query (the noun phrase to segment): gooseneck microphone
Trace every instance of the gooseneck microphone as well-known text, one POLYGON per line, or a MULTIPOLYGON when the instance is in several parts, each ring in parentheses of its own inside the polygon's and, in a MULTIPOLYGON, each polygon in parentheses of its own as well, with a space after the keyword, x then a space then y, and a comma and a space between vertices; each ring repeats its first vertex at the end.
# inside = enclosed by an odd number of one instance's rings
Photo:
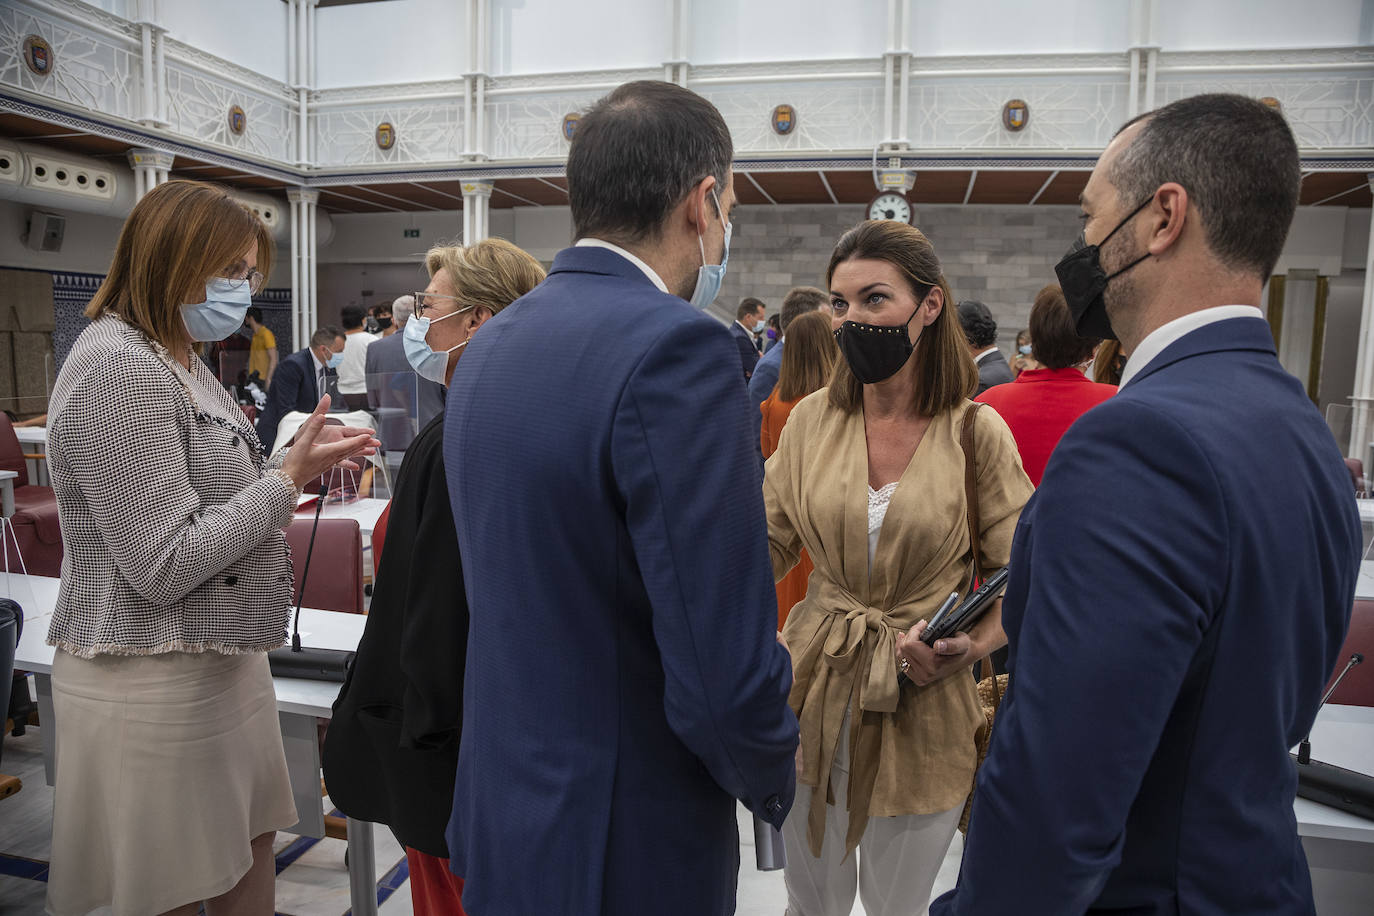
MULTIPOLYGON (((1330 687, 1322 697, 1319 705, 1319 709, 1324 706, 1346 676, 1352 669, 1363 662, 1363 655, 1357 652, 1351 656, 1342 672, 1333 682, 1330 687)), ((1301 741, 1296 759, 1299 764, 1306 765, 1310 763, 1310 731, 1301 741)))
MULTIPOLYGON (((1365 774, 1311 759, 1310 734, 1300 742, 1298 754, 1292 755, 1296 765, 1298 780, 1297 795, 1304 798, 1368 819, 1374 819, 1374 776, 1365 774)), ((1363 662, 1363 655, 1355 652, 1321 700, 1321 708, 1350 671, 1363 662)))
POLYGON ((322 508, 328 493, 328 475, 321 477, 321 484, 298 592, 290 647, 271 650, 268 655, 272 676, 338 682, 343 683, 356 655, 354 651, 315 648, 306 648, 302 646, 299 628, 301 609, 322 508))

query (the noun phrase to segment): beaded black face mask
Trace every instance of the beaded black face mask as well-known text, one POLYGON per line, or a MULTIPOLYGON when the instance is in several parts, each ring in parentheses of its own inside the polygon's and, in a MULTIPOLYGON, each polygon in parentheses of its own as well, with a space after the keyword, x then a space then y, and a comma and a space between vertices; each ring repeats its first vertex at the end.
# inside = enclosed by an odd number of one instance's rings
POLYGON ((891 377, 908 361, 915 349, 906 326, 919 310, 919 305, 909 318, 901 324, 888 326, 861 323, 847 320, 834 332, 841 352, 857 380, 863 384, 873 384, 891 377))

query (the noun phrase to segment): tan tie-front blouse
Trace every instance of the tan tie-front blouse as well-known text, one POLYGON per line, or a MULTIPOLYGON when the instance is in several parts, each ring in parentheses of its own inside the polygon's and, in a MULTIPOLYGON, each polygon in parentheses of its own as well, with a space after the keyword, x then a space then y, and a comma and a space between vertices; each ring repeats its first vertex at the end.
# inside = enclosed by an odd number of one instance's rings
MULTIPOLYGON (((930 617, 951 591, 967 592, 971 568, 960 430, 968 402, 934 417, 892 496, 869 574, 867 493, 868 461, 862 410, 845 413, 831 406, 825 388, 795 406, 776 452, 766 464, 765 495, 774 575, 779 579, 794 565, 803 546, 816 564, 804 599, 790 613, 783 632, 793 657, 794 681, 789 700, 801 723, 802 783, 816 788, 808 818, 808 840, 813 855, 820 855, 832 763, 846 708, 851 706, 848 853, 856 847, 870 817, 937 813, 960 805, 971 788, 976 764, 975 731, 983 719, 972 679, 958 673, 924 687, 898 682, 895 635, 930 617)), ((1006 566, 1019 513, 1033 491, 1008 426, 993 410, 983 409, 976 415, 974 444, 981 517, 981 546, 987 570, 1006 566)))

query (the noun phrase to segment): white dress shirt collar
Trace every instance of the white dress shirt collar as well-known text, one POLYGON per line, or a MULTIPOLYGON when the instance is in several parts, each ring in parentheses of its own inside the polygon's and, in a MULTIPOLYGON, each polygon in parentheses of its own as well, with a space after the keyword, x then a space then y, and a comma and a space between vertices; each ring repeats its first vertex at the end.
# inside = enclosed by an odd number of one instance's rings
POLYGON ((1235 318, 1264 318, 1263 314, 1257 307, 1245 305, 1229 305, 1204 309, 1182 316, 1164 324, 1149 334, 1130 355, 1123 370, 1119 388, 1123 388, 1170 345, 1192 332, 1212 323, 1235 318))
POLYGON ((987 357, 991 354, 997 352, 997 346, 992 346, 979 353, 974 358, 975 365, 979 364, 987 357))
POLYGON ((600 239, 592 238, 583 238, 575 242, 575 247, 594 247, 606 249, 620 255, 642 271, 649 280, 661 291, 665 293, 669 291, 665 283, 656 271, 641 259, 630 252, 618 246, 600 239))

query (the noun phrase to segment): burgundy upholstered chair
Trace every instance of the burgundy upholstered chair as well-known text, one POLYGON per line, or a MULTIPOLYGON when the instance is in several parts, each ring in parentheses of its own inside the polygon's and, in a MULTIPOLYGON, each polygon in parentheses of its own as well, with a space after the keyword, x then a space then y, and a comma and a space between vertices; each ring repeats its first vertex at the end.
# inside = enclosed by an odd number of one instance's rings
POLYGON ((1348 633, 1339 655, 1335 669, 1325 689, 1329 689, 1331 683, 1344 669, 1352 654, 1358 652, 1363 654, 1365 661, 1352 670, 1329 700, 1331 704, 1374 707, 1374 600, 1356 599, 1348 633))
MULTIPOLYGON (((362 551, 360 527, 356 519, 320 518, 303 603, 305 607, 359 614, 364 613, 364 587, 362 569, 362 551)), ((314 518, 313 514, 297 517, 285 531, 292 551, 295 580, 295 593, 299 594, 301 578, 304 572, 314 518)))
MULTIPOLYGON (((0 470, 16 471, 19 476, 13 480, 15 514, 12 519, 18 551, 22 554, 24 568, 31 574, 56 577, 60 575, 63 551, 56 499, 52 487, 30 485, 24 452, 8 417, 0 412, 0 470)), ((10 570, 20 571, 19 557, 12 544, 7 548, 10 570)))

